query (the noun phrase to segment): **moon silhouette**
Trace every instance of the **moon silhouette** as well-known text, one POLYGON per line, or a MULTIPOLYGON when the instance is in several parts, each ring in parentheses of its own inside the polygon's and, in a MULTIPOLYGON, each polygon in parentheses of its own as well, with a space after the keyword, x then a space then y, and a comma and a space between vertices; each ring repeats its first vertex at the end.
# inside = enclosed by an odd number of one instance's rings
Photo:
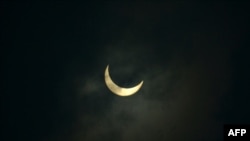
POLYGON ((113 82, 110 76, 109 71, 109 65, 107 65, 105 72, 105 82, 110 91, 119 96, 129 96, 134 94, 140 89, 143 84, 143 81, 142 81, 137 85, 131 88, 124 88, 117 85, 113 82))

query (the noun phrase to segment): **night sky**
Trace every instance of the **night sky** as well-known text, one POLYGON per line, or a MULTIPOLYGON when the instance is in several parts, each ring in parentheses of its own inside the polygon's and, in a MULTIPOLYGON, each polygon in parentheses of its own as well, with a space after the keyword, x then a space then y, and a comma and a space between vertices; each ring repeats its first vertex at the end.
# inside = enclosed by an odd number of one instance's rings
POLYGON ((250 93, 249 86, 250 82, 249 43, 249 24, 248 3, 225 2, 209 2, 205 3, 185 2, 166 2, 162 3, 138 1, 130 2, 116 2, 52 1, 46 2, 42 1, 20 2, 1 1, 0 10, 1 19, 0 26, 1 68, 3 84, 1 88, 1 141, 25 141, 29 140, 36 141, 180 141, 209 141, 216 140, 221 141, 223 136, 223 125, 228 123, 243 124, 250 123, 250 93), (143 80, 144 84, 136 94, 128 97, 120 97, 109 91, 104 82, 104 69, 109 65, 111 78, 119 85, 125 87, 131 87, 143 80))

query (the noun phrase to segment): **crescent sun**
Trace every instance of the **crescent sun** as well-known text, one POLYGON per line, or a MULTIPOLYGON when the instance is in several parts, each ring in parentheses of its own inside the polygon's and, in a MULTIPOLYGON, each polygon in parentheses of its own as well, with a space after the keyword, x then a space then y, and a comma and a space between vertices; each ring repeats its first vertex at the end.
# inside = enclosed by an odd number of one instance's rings
POLYGON ((124 88, 117 85, 113 82, 110 76, 109 71, 109 65, 107 65, 105 72, 105 77, 104 75, 105 81, 105 82, 110 91, 119 96, 129 96, 134 94, 142 87, 143 83, 143 81, 142 81, 137 85, 133 87, 129 88, 124 88))

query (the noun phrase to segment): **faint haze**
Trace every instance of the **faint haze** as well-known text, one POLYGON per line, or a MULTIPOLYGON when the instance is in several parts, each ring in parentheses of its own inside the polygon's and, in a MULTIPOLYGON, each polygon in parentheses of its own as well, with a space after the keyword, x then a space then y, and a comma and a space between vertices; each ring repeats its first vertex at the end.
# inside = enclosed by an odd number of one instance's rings
POLYGON ((228 31, 227 22, 219 18, 225 14, 219 8, 211 9, 201 6, 184 3, 170 4, 146 4, 129 6, 119 5, 115 6, 109 5, 107 11, 103 11, 101 18, 106 26, 101 27, 101 34, 99 38, 104 38, 98 53, 94 62, 94 68, 89 75, 84 75, 84 71, 74 76, 79 80, 75 82, 76 96, 78 108, 78 114, 76 123, 77 127, 73 127, 74 131, 68 138, 78 141, 83 140, 115 140, 128 141, 143 140, 147 141, 156 140, 174 140, 178 141, 187 140, 215 140, 222 139, 220 135, 223 123, 217 116, 222 110, 221 102, 226 94, 230 92, 230 88, 232 84, 231 77, 231 69, 230 59, 233 49, 230 45, 230 41, 224 41, 233 35, 223 35, 228 31), (122 86, 132 86, 143 80, 144 84, 138 93, 130 97, 119 97, 111 93, 106 87, 104 83, 104 70, 107 65, 110 65, 110 72, 111 76, 116 83, 122 86))

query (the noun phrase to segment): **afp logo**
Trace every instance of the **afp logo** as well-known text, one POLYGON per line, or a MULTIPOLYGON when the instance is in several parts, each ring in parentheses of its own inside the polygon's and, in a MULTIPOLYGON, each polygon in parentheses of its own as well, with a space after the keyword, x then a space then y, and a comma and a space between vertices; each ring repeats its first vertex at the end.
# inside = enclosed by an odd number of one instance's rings
POLYGON ((226 124, 228 125, 224 125, 224 141, 250 141, 250 125, 238 125, 226 124))
POLYGON ((228 135, 229 136, 240 136, 238 135, 243 136, 244 136, 245 133, 246 135, 246 129, 230 129, 228 135))

